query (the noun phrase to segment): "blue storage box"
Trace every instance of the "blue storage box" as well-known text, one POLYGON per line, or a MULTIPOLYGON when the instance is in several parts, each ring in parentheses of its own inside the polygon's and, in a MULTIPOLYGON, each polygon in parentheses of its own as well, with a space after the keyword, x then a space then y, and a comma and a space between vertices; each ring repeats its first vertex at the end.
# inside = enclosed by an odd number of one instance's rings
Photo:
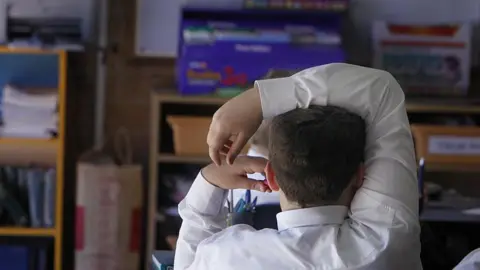
POLYGON ((29 270, 29 247, 11 246, 5 245, 0 247, 0 270, 29 270))
POLYGON ((340 29, 341 17, 340 13, 316 13, 292 11, 277 11, 272 13, 279 15, 277 19, 272 19, 269 12, 252 10, 192 10, 187 8, 183 12, 184 16, 181 26, 179 49, 179 55, 177 65, 177 81, 181 94, 211 94, 218 90, 222 90, 236 88, 245 89, 252 85, 255 80, 262 78, 272 70, 283 70, 295 72, 309 67, 336 62, 344 62, 346 57, 341 45, 340 29))

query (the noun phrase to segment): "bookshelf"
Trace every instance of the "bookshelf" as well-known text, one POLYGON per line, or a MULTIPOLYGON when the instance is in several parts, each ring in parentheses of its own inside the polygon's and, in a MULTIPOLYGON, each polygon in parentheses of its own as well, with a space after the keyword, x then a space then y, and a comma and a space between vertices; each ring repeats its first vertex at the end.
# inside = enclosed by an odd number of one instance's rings
MULTIPOLYGON (((466 114, 480 114, 480 98, 476 99, 445 99, 435 98, 431 99, 421 98, 413 98, 411 99, 407 99, 406 105, 408 113, 443 113, 466 114)), ((183 96, 171 94, 160 94, 153 94, 152 101, 156 103, 160 102, 184 105, 202 105, 221 106, 229 99, 215 96, 183 96)))
POLYGON ((7 227, 4 227, 0 228, 0 235, 5 236, 13 236, 38 237, 38 236, 45 237, 43 236, 50 237, 55 237, 57 233, 57 230, 49 228, 25 228, 7 227))
MULTIPOLYGON (((150 137, 149 174, 148 195, 147 240, 148 238, 146 257, 147 262, 150 260, 151 252, 155 249, 157 213, 158 184, 161 180, 164 173, 163 169, 168 169, 183 165, 195 165, 202 166, 211 162, 209 156, 183 156, 175 155, 173 148, 173 144, 172 131, 166 122, 166 117, 173 114, 178 115, 189 115, 212 116, 217 109, 229 99, 225 98, 212 96, 183 96, 172 94, 165 94, 166 90, 162 93, 156 92, 152 92, 150 110, 150 126, 151 130, 150 137)), ((435 99, 407 98, 406 106, 409 116, 440 115, 468 115, 476 118, 480 116, 480 99, 435 99)), ((456 173, 473 172, 477 173, 480 172, 480 166, 472 166, 453 164, 429 164, 428 170, 434 172, 452 172, 456 173)))
POLYGON ((66 116, 66 102, 67 56, 66 52, 59 50, 28 49, 0 47, 0 87, 10 84, 23 88, 38 88, 54 90, 58 92, 58 131, 56 137, 51 139, 33 138, 0 137, 0 166, 29 166, 33 165, 55 167, 56 171, 55 188, 55 203, 54 226, 43 228, 15 227, 0 227, 0 237, 7 237, 36 238, 40 237, 53 239, 54 246, 53 257, 53 270, 62 270, 63 231, 64 173, 65 122, 66 116))

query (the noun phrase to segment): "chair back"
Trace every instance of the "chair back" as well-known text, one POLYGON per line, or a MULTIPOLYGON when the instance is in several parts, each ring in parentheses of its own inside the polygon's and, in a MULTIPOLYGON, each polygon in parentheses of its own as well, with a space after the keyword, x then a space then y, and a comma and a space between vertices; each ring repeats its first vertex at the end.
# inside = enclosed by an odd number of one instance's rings
POLYGON ((281 212, 281 209, 279 204, 266 204, 264 205, 257 205, 255 209, 255 213, 253 219, 254 228, 258 230, 269 228, 272 229, 277 229, 277 224, 276 215, 281 212))

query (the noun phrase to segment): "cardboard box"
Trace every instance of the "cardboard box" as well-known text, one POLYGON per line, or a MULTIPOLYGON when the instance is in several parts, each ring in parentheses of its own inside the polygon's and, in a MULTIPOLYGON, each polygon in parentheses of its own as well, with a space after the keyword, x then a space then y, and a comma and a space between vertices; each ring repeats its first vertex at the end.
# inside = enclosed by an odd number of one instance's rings
POLYGON ((467 94, 470 81, 471 39, 471 28, 470 24, 446 25, 409 25, 389 24, 385 22, 375 22, 373 28, 374 50, 374 67, 389 71, 399 82, 405 92, 409 94, 446 95, 452 95, 463 96, 467 94))

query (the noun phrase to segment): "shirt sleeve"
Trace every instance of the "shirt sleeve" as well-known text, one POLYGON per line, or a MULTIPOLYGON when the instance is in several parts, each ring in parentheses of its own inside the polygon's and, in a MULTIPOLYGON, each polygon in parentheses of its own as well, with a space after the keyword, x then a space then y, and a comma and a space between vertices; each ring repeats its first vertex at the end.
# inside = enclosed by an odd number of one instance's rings
POLYGON ((306 108, 310 105, 333 105, 345 108, 360 115, 365 119, 367 126, 367 141, 365 157, 366 172, 363 186, 357 193, 365 196, 356 196, 351 206, 351 210, 368 208, 370 204, 365 201, 366 196, 390 207, 396 210, 403 210, 412 217, 418 217, 418 201, 419 195, 416 174, 416 165, 412 138, 409 123, 406 112, 404 94, 399 84, 388 72, 345 64, 332 64, 308 69, 287 78, 256 81, 256 87, 259 91, 264 118, 270 118, 298 107, 306 108))
POLYGON ((475 270, 480 269, 480 249, 476 249, 467 255, 453 270, 475 270))
POLYGON ((181 226, 176 248, 174 264, 175 269, 188 269, 194 262, 197 249, 200 243, 214 234, 223 230, 226 226, 226 220, 225 220, 227 209, 223 206, 226 199, 227 191, 216 187, 207 182, 203 177, 201 173, 199 173, 188 193, 184 200, 179 203, 179 213, 183 221, 181 226))

